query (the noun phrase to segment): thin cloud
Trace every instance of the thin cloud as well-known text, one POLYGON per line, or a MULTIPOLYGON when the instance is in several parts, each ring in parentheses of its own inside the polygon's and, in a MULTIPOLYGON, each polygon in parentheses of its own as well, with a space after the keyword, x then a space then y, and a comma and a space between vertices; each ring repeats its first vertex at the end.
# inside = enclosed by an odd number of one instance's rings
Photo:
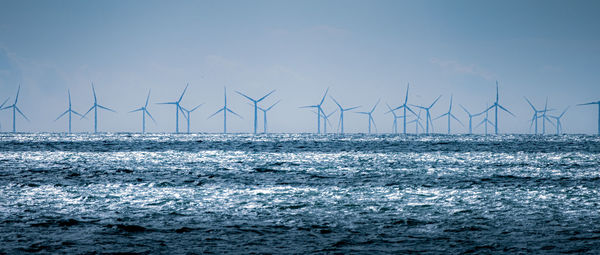
POLYGON ((431 58, 430 62, 439 66, 445 71, 447 71, 462 74, 466 74, 478 76, 484 79, 489 80, 495 80, 495 75, 488 71, 484 70, 480 67, 474 64, 467 65, 457 62, 459 61, 447 60, 441 60, 437 58, 431 58))

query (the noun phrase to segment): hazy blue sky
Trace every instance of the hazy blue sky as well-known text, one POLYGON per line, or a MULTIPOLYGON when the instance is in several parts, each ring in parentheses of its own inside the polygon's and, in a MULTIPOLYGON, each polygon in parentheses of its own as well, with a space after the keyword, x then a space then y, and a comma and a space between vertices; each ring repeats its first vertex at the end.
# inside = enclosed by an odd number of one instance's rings
MULTIPOLYGON (((528 121, 532 113, 522 96, 527 96, 540 108, 549 97, 549 106, 559 110, 572 106, 562 121, 566 132, 595 133, 597 120, 597 107, 581 107, 574 104, 600 100, 600 1, 249 1, 8 1, 0 0, 0 100, 10 97, 13 101, 19 82, 23 85, 18 105, 32 121, 17 120, 18 129, 24 131, 65 131, 66 120, 53 121, 67 106, 67 88, 71 88, 74 109, 83 113, 92 105, 91 80, 95 83, 100 103, 114 109, 119 113, 101 112, 99 130, 104 131, 140 131, 141 114, 127 113, 143 104, 148 89, 152 88, 151 103, 175 100, 189 81, 190 87, 182 103, 187 106, 205 103, 192 117, 192 132, 221 132, 222 116, 206 119, 223 105, 223 86, 227 86, 231 108, 245 119, 230 118, 229 125, 232 132, 250 132, 252 128, 252 109, 235 89, 257 98, 273 89, 278 89, 263 105, 282 100, 269 114, 270 128, 277 132, 313 132, 316 128, 316 116, 298 106, 317 103, 327 87, 335 98, 346 106, 361 105, 366 111, 379 99, 396 107, 403 100, 407 82, 411 83, 409 103, 428 104, 439 95, 444 95, 432 112, 435 117, 447 111, 450 95, 454 96, 454 112, 466 125, 467 119, 458 102, 473 111, 481 111, 495 97, 495 80, 500 82, 500 102, 516 114, 517 118, 500 114, 500 132, 529 133, 528 121)), ((159 124, 148 123, 149 132, 174 131, 174 107, 153 104, 148 107, 159 124)), ((346 117, 346 132, 367 132, 367 116, 349 113, 346 117)), ((379 132, 391 132, 392 117, 384 113, 384 104, 380 104, 374 116, 379 132)), ((73 131, 93 131, 92 119, 73 121, 73 131)), ((11 112, 2 110, 0 117, 3 132, 11 127, 11 112)), ((445 119, 434 122, 436 131, 445 130, 445 119)), ((324 105, 327 113, 337 108, 329 98, 324 105)), ((467 129, 454 125, 458 133, 467 129)), ((330 120, 337 127, 337 117, 330 120)))

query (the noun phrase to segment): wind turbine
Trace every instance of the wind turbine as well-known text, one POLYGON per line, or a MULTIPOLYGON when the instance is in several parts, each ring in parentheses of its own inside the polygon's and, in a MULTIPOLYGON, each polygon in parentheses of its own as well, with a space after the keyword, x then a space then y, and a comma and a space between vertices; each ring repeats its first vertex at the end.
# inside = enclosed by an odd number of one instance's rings
POLYGON ((224 124, 223 133, 227 133, 227 112, 229 112, 239 117, 240 118, 242 118, 243 117, 233 111, 229 108, 227 106, 227 100, 226 91, 226 87, 224 87, 224 106, 221 108, 216 112, 208 117, 209 120, 211 118, 222 111, 223 112, 224 124))
MULTIPOLYGON (((1 105, 0 103, 0 110, 2 110, 4 106, 9 99, 8 97, 1 105)), ((0 126, 0 131, 1 129, 1 124, 0 126)))
POLYGON ((463 106, 460 104, 458 105, 468 114, 469 118, 469 134, 472 134, 472 118, 478 116, 482 114, 483 112, 482 113, 472 114, 463 106))
POLYGON ((97 103, 97 98, 94 85, 93 86, 93 82, 91 85, 92 87, 94 99, 94 103, 90 109, 81 117, 82 119, 92 110, 94 110, 94 133, 97 133, 97 123, 98 121, 97 116, 98 112, 98 108, 114 112, 116 112, 116 111, 101 105, 97 103))
POLYGON ((451 98, 448 112, 436 118, 437 119, 438 119, 444 116, 447 116, 448 130, 448 134, 452 133, 451 132, 451 118, 455 119, 458 122, 463 126, 464 126, 462 122, 454 115, 451 112, 452 108, 452 104, 453 98, 451 95, 451 98))
POLYGON ((189 86, 189 83, 187 83, 185 88, 181 95, 177 101, 171 102, 157 103, 160 104, 168 104, 175 105, 176 109, 176 116, 175 120, 176 124, 176 128, 175 129, 176 133, 179 133, 179 112, 181 111, 185 118, 185 114, 180 104, 181 101, 186 91, 189 86))
POLYGON ((56 121, 65 115, 68 114, 68 132, 71 133, 71 126, 72 118, 72 114, 79 115, 77 116, 84 117, 81 114, 73 110, 72 109, 71 99, 70 90, 68 90, 68 109, 56 118, 55 121, 56 121))
POLYGON ((498 108, 499 108, 505 111, 510 114, 514 117, 517 117, 507 109, 499 104, 499 98, 498 85, 498 81, 496 81, 496 101, 488 108, 490 109, 494 108, 495 114, 495 119, 494 128, 496 136, 498 133, 498 108))
POLYGON ((344 132, 344 113, 345 111, 349 111, 361 107, 359 106, 351 107, 347 108, 343 108, 331 95, 330 97, 336 104, 339 108, 340 112, 340 115, 338 124, 338 128, 339 128, 341 124, 341 134, 345 133, 344 132))
POLYGON ((335 110, 330 113, 331 114, 325 115, 325 113, 323 117, 325 121, 324 122, 324 134, 328 133, 327 132, 327 123, 331 124, 330 120, 329 122, 329 117, 334 114, 337 110, 335 110))
POLYGON ((317 134, 320 134, 320 130, 321 112, 324 116, 325 115, 324 111, 322 109, 322 105, 328 92, 329 88, 327 88, 327 89, 321 100, 319 104, 315 105, 303 106, 299 108, 317 108, 317 118, 318 116, 317 123, 317 134))
POLYGON ((397 119, 402 117, 403 116, 398 116, 392 109, 390 105, 386 103, 387 108, 388 106, 389 111, 384 114, 386 114, 391 112, 393 116, 393 123, 392 128, 394 133, 396 134, 398 133, 397 124, 397 119))
POLYGON ((278 101, 269 107, 265 109, 258 107, 263 113, 263 132, 266 133, 267 133, 267 112, 270 110, 282 100, 280 100, 278 101))
POLYGON ((375 128, 376 129, 375 121, 374 120, 372 116, 372 114, 376 108, 380 101, 380 99, 379 98, 377 102, 374 106, 371 110, 372 111, 366 112, 358 112, 356 113, 361 114, 368 115, 368 133, 371 134, 371 122, 375 128))
POLYGON ((476 128, 483 124, 485 124, 484 126, 485 130, 484 133, 487 137, 488 131, 488 124, 493 125, 493 123, 489 120, 488 115, 488 113, 491 108, 487 108, 489 107, 486 105, 486 109, 480 113, 478 114, 482 114, 485 113, 485 117, 484 118, 476 127, 476 128))
POLYGON ((539 117, 542 118, 542 123, 543 125, 542 130, 542 134, 545 134, 546 125, 545 124, 547 119, 551 124, 555 125, 550 121, 550 120, 547 115, 547 112, 552 110, 547 109, 548 98, 546 98, 546 101, 544 109, 542 112, 542 115, 539 117))
POLYGON ((276 90, 273 90, 267 94, 259 99, 257 100, 250 97, 238 91, 234 91, 237 93, 246 98, 252 102, 253 102, 254 108, 254 134, 258 133, 257 132, 257 125, 258 103, 259 102, 263 100, 275 91, 276 90))
POLYGON ((437 97, 429 107, 414 105, 413 106, 417 107, 426 111, 426 130, 425 128, 426 134, 429 134, 429 126, 431 121, 432 131, 433 133, 433 123, 431 117, 430 111, 431 109, 441 97, 441 95, 437 97))
POLYGON ((562 130, 562 124, 560 120, 567 111, 570 108, 568 107, 558 116, 549 116, 550 118, 554 118, 556 121, 556 134, 559 135, 562 130))
POLYGON ((414 121, 415 125, 415 134, 418 134, 418 129, 420 126, 422 130, 425 130, 423 126, 420 121, 421 120, 420 113, 421 115, 421 110, 419 110, 419 112, 415 118, 415 119, 407 123, 413 123, 414 121))
POLYGON ((17 107, 19 93, 20 91, 20 85, 19 85, 15 100, 13 104, 2 108, 2 110, 12 108, 13 116, 13 133, 16 133, 16 112, 17 112, 28 121, 30 120, 22 113, 22 111, 17 107))
POLYGON ((408 97, 409 88, 409 84, 407 84, 407 88, 406 93, 404 104, 393 109, 394 111, 402 108, 403 110, 403 114, 404 118, 403 123, 404 127, 403 128, 403 133, 406 134, 406 110, 408 110, 416 116, 417 114, 409 107, 407 103, 408 97))
POLYGON ((187 122, 187 134, 190 134, 190 125, 191 113, 196 110, 201 106, 204 105, 202 104, 204 103, 200 104, 190 110, 189 110, 184 107, 182 107, 182 109, 187 115, 187 117, 184 113, 184 117, 186 118, 187 122))
POLYGON ((539 114, 546 111, 550 111, 552 109, 547 109, 547 100, 546 102, 546 106, 544 110, 537 110, 528 98, 524 97, 533 110, 534 112, 531 121, 530 128, 531 130, 531 126, 535 123, 535 133, 537 136, 538 132, 538 118, 540 118, 539 114))
POLYGON ((578 104, 578 106, 589 105, 597 104, 598 106, 598 135, 600 135, 600 101, 595 101, 597 102, 592 102, 588 103, 578 104))
POLYGON ((146 129, 146 114, 151 118, 154 123, 156 123, 155 119, 152 116, 147 109, 149 101, 149 97, 151 92, 151 90, 149 90, 145 104, 145 105, 137 109, 130 111, 130 113, 135 112, 141 111, 142 113, 142 134, 144 134, 146 129))

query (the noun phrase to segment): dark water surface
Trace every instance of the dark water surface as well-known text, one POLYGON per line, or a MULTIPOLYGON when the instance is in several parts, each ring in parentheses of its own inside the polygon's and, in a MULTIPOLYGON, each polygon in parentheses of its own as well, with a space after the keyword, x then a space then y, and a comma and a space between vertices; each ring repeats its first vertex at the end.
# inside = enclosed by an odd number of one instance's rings
POLYGON ((70 135, 42 133, 38 134, 0 134, 0 253, 101 253, 124 252, 147 253, 306 253, 310 252, 375 253, 600 253, 600 137, 579 135, 555 136, 508 135, 504 136, 407 136, 379 135, 318 136, 307 134, 243 135, 100 134, 78 134, 70 135))

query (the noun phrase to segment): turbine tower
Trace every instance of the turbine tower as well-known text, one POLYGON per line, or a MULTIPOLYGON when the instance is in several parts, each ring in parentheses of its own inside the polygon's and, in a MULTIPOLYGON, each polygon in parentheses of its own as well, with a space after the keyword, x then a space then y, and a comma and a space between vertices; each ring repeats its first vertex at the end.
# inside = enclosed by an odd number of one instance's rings
POLYGON ((328 133, 327 132, 327 123, 331 124, 330 120, 329 122, 329 117, 334 114, 337 110, 335 110, 330 113, 331 114, 325 115, 325 113, 323 117, 325 121, 324 122, 324 134, 328 133))
POLYGON ((600 101, 595 101, 597 102, 592 102, 588 103, 578 104, 578 106, 589 105, 597 104, 598 106, 598 135, 600 135, 600 101))
POLYGON ((494 130, 496 135, 498 134, 498 108, 499 108, 510 114, 514 117, 517 117, 507 109, 501 105, 499 103, 498 83, 498 81, 496 81, 496 82, 496 101, 488 108, 490 109, 494 108, 495 116, 494 130))
POLYGON ((404 116, 403 125, 404 125, 403 129, 403 133, 406 134, 406 110, 408 110, 416 116, 417 114, 408 106, 407 102, 408 100, 409 84, 407 84, 407 87, 405 99, 404 103, 400 106, 397 107, 393 109, 394 111, 402 108, 403 110, 403 118, 404 116))
POLYGON ((275 91, 276 90, 273 90, 264 96, 258 99, 254 99, 238 91, 234 91, 237 93, 246 98, 252 102, 253 102, 254 108, 254 134, 258 133, 257 132, 257 124, 258 107, 257 103, 263 100, 275 91))
POLYGON ((2 108, 2 110, 12 108, 13 122, 13 133, 16 133, 16 115, 17 111, 23 118, 25 118, 28 122, 29 120, 24 114, 17 106, 20 89, 20 85, 19 85, 15 100, 13 104, 2 108))
POLYGON ((92 110, 94 110, 94 133, 97 133, 98 113, 98 108, 114 112, 116 113, 116 111, 101 105, 97 103, 97 98, 94 85, 93 86, 93 82, 91 85, 92 87, 94 99, 94 103, 92 106, 81 118, 82 119, 92 110))
POLYGON ((187 123, 187 134, 190 134, 190 125, 191 113, 198 109, 199 107, 203 105, 203 104, 204 103, 200 104, 190 110, 189 110, 184 107, 182 107, 182 109, 186 114, 184 114, 185 119, 186 117, 187 123), (187 114, 187 116, 185 115, 187 114))
POLYGON ((555 119, 556 123, 556 134, 559 135, 562 130, 562 124, 560 120, 567 111, 570 108, 568 107, 558 116, 548 116, 551 118, 555 119))
POLYGON ((472 134, 472 121, 473 117, 475 117, 480 115, 483 113, 472 114, 463 106, 460 104, 458 105, 466 112, 469 117, 469 134, 472 134))
POLYGON ((453 98, 451 95, 451 98, 448 112, 436 118, 437 119, 438 119, 444 116, 447 116, 448 130, 448 134, 452 133, 451 132, 451 118, 455 119, 458 122, 463 126, 464 126, 462 122, 454 115, 451 112, 452 108, 452 104, 453 98))
POLYGON ((186 91, 189 86, 189 83, 187 83, 185 88, 178 100, 173 102, 157 103, 160 104, 166 104, 175 105, 176 109, 175 120, 176 123, 175 128, 175 132, 178 133, 179 133, 179 112, 181 111, 182 115, 183 113, 185 118, 185 114, 180 104, 181 101, 186 91))
POLYGON ((366 112, 358 112, 356 113, 361 114, 368 115, 368 133, 371 134, 371 122, 375 128, 376 129, 375 121, 374 120, 372 116, 372 114, 376 108, 380 101, 380 99, 379 98, 377 102, 374 106, 371 110, 372 111, 366 112))
POLYGON ((535 133, 537 136, 538 132, 538 118, 540 118, 539 114, 548 111, 552 110, 551 109, 547 109, 547 105, 546 103, 546 108, 543 110, 537 110, 528 98, 524 97, 533 110, 534 112, 531 121, 530 128, 531 130, 531 126, 535 124, 535 133))
POLYGON ((433 123, 431 117, 430 111, 431 109, 441 97, 441 95, 437 97, 429 107, 414 105, 413 106, 417 107, 426 111, 426 128, 425 130, 426 134, 429 134, 429 126, 431 121, 432 133, 433 131, 433 123))
POLYGON ((484 118, 476 127, 476 128, 483 124, 485 124, 484 126, 485 130, 484 133, 487 137, 488 133, 488 124, 493 125, 493 123, 489 120, 488 115, 490 109, 486 104, 486 109, 480 113, 478 114, 482 114, 485 113, 485 117, 484 118))
POLYGON ((239 117, 240 118, 242 118, 243 117, 233 111, 229 108, 227 106, 227 100, 226 91, 226 87, 224 87, 224 106, 221 108, 216 112, 208 117, 209 120, 211 118, 222 111, 224 120, 223 131, 224 134, 227 133, 227 112, 229 112, 239 117))
POLYGON ((141 111, 142 113, 142 134, 144 134, 146 129, 146 114, 150 117, 155 124, 156 124, 156 122, 155 120, 147 109, 149 101, 149 97, 151 92, 151 90, 149 90, 145 104, 145 105, 137 109, 130 111, 130 113, 135 112, 141 111))
POLYGON ((258 107, 263 113, 263 133, 267 134, 267 112, 270 110, 282 100, 280 100, 278 101, 269 107, 265 109, 258 107))
POLYGON ((338 129, 339 129, 341 125, 341 134, 345 133, 344 132, 344 113, 345 111, 349 111, 361 107, 359 106, 351 107, 347 108, 343 108, 332 96, 329 97, 335 102, 338 107, 340 111, 340 115, 338 125, 338 129))
POLYGON ((328 92, 329 88, 327 88, 325 93, 322 98, 319 104, 315 105, 303 106, 299 108, 317 108, 317 118, 318 116, 317 123, 317 134, 320 134, 320 129, 321 123, 320 125, 321 118, 321 114, 325 115, 324 111, 322 109, 322 105, 328 92))
POLYGON ((72 114, 74 114, 78 116, 83 117, 81 114, 73 110, 72 109, 71 99, 70 90, 68 90, 68 109, 56 118, 55 121, 59 120, 62 117, 67 114, 68 114, 68 132, 69 134, 73 131, 71 131, 72 114))
POLYGON ((420 121, 421 120, 420 113, 421 115, 421 111, 420 109, 417 115, 414 120, 407 122, 410 123, 415 123, 415 134, 418 134, 418 129, 420 126, 423 131, 424 129, 424 128, 420 121))
MULTIPOLYGON (((0 103, 0 110, 2 110, 4 106, 9 99, 8 97, 1 105, 0 103)), ((0 126, 0 132, 1 130, 1 124, 0 126)))
POLYGON ((389 111, 384 114, 386 114, 391 112, 393 116, 394 119, 393 120, 392 131, 393 129, 394 134, 396 134, 398 133, 397 124, 397 119, 402 117, 403 116, 398 116, 392 109, 390 105, 386 103, 386 107, 387 106, 389 111))
POLYGON ((548 102, 548 98, 546 98, 546 101, 544 109, 542 112, 542 115, 538 117, 542 118, 542 134, 545 134, 546 126, 546 120, 547 120, 552 124, 553 124, 548 117, 547 114, 548 111, 551 111, 551 109, 548 109, 547 106, 548 102))

